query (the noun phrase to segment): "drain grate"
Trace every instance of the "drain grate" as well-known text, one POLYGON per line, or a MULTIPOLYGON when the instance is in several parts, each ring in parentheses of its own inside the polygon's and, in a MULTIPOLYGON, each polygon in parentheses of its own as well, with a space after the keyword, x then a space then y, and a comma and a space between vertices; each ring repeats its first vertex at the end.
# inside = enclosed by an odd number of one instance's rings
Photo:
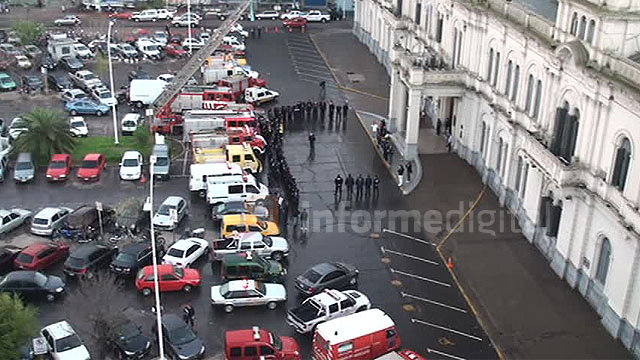
POLYGON ((365 81, 365 79, 364 75, 356 73, 350 72, 346 72, 348 80, 352 83, 359 83, 365 81))

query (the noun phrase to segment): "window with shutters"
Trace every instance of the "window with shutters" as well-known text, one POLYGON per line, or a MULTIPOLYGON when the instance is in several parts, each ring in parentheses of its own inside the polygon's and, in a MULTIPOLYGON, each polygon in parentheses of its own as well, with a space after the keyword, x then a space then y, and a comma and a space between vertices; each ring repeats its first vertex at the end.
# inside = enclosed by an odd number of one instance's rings
POLYGON ((490 84, 492 82, 493 68, 494 56, 494 52, 493 48, 491 48, 489 54, 489 59, 487 75, 487 80, 490 84))
POLYGON ((514 72, 513 86, 512 88, 510 100, 515 102, 517 99, 518 90, 519 86, 520 73, 520 69, 519 65, 516 65, 514 72))
POLYGON ((627 137, 624 137, 617 148, 613 168, 613 172, 611 180, 611 184, 617 188, 622 191, 624 190, 629 170, 631 158, 631 144, 627 137))
POLYGON ((570 29, 570 33, 571 35, 575 35, 577 34, 578 22, 578 16, 576 12, 574 12, 572 16, 571 24, 570 29))
POLYGON ((586 31, 586 24, 587 26, 586 16, 583 15, 580 20, 580 23, 578 37, 580 39, 584 39, 586 31))
POLYGON ((531 107, 533 102, 534 90, 535 81, 533 75, 530 74, 528 77, 527 87, 527 91, 525 103, 525 110, 527 114, 530 114, 531 107))
POLYGON ((512 60, 509 60, 507 68, 507 75, 506 80, 504 93, 507 94, 509 94, 510 89, 511 85, 512 74, 513 70, 513 64, 512 60))
POLYGON ((595 30, 596 23, 595 20, 591 19, 589 22, 589 23, 586 36, 586 40, 589 44, 593 44, 593 42, 595 30))
POLYGON ((604 238, 600 247, 600 251, 598 259, 598 263, 596 272, 595 279, 598 282, 603 286, 606 284, 611 258, 611 244, 608 238, 604 238))

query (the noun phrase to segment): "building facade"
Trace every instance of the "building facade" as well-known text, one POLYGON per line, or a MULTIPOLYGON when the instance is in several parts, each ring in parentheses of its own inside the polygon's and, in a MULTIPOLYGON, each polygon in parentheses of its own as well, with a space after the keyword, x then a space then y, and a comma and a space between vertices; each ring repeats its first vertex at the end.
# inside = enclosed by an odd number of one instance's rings
POLYGON ((640 0, 561 0, 551 14, 537 14, 522 4, 495 0, 355 0, 354 32, 386 68, 391 79, 389 121, 394 141, 406 159, 417 156, 421 129, 439 123, 453 135, 455 151, 478 171, 504 204, 517 216, 524 234, 548 259, 554 271, 587 299, 601 318, 603 326, 636 355, 640 356, 640 199, 640 161, 634 157, 640 149, 640 53, 640 0))

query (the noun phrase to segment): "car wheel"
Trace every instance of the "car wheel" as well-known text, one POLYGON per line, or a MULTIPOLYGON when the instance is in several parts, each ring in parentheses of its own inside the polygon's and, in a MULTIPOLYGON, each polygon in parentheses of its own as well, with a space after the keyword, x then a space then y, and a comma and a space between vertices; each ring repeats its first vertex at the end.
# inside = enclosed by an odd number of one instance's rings
POLYGON ((151 295, 152 291, 150 288, 144 288, 142 291, 143 296, 147 296, 151 295))
POLYGON ((226 18, 225 16, 220 16, 219 19, 224 21, 226 18))
POLYGON ((321 19, 322 24, 323 23, 326 23, 327 22, 326 19, 322 18, 324 19, 321 19))
POLYGON ((224 309, 226 313, 230 313, 234 310, 234 306, 232 305, 225 305, 224 309))
POLYGON ((275 310, 277 306, 277 303, 272 301, 273 302, 268 302, 267 304, 267 308, 271 310, 275 310))
POLYGON ((47 294, 46 296, 46 300, 49 302, 53 302, 55 300, 55 296, 52 294, 47 294))
POLYGON ((358 278, 354 277, 350 279, 349 283, 352 287, 353 286, 357 284, 357 279, 358 278))
POLYGON ((177 22, 176 24, 175 22, 174 27, 178 28, 180 26, 177 22))
POLYGON ((188 285, 185 285, 183 289, 185 292, 189 292, 191 291, 193 287, 191 285, 187 284, 188 285))
POLYGON ((74 109, 73 108, 70 112, 70 114, 73 116, 75 116, 79 113, 74 109))
POLYGON ((96 110, 96 116, 102 116, 103 115, 102 111, 98 110, 97 112, 96 110))
POLYGON ((278 251, 272 253, 271 257, 273 260, 280 261, 283 259, 283 253, 278 251))
POLYGON ((359 308, 355 311, 357 312, 361 312, 367 310, 367 307, 365 306, 363 306, 359 308))

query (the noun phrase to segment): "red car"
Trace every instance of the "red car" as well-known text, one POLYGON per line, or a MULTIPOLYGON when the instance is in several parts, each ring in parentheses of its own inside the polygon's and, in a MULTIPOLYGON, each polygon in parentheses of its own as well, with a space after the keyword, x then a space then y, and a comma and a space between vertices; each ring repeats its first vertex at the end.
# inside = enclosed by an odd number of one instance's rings
POLYGON ((63 181, 69 178, 72 166, 72 160, 70 154, 56 154, 52 156, 52 157, 48 166, 46 174, 46 179, 49 181, 63 181))
POLYGON ((187 53, 181 45, 173 43, 171 43, 166 46, 166 51, 168 56, 177 57, 183 57, 187 55, 187 53))
POLYGON ((56 242, 50 242, 48 243, 37 243, 29 246, 20 252, 14 262, 14 266, 16 269, 37 271, 42 270, 58 262, 67 258, 69 254, 69 247, 67 244, 56 242))
MULTIPOLYGON (((159 290, 162 292, 175 291, 179 291, 183 290, 187 292, 191 291, 194 287, 198 287, 201 282, 201 275, 198 270, 189 268, 181 268, 169 264, 157 265, 157 269, 159 280, 159 290)), ((138 272, 136 279, 136 287, 144 296, 148 296, 154 291, 153 270, 153 266, 146 266, 138 272)))
POLYGON ((299 346, 294 338, 283 336, 281 337, 273 333, 255 326, 251 329, 241 330, 227 331, 225 335, 225 354, 227 359, 248 360, 257 359, 257 356, 267 359, 300 360, 301 356, 299 346))
POLYGON ((107 16, 109 16, 109 18, 117 19, 121 19, 130 20, 132 16, 132 12, 123 11, 119 11, 117 12, 111 13, 107 16))
POLYGON ((288 28, 301 28, 307 25, 307 20, 306 18, 298 17, 299 18, 289 19, 283 20, 283 25, 288 28))
POLYGON ((87 154, 84 158, 81 166, 78 170, 77 175, 79 179, 86 181, 98 181, 100 177, 101 173, 104 169, 106 165, 106 160, 104 154, 87 154))

